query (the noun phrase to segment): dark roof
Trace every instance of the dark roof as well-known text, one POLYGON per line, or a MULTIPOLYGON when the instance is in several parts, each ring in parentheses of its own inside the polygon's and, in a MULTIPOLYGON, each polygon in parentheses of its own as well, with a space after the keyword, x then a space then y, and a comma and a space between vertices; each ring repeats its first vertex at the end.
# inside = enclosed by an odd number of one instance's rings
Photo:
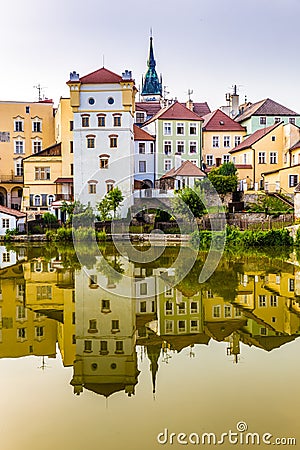
POLYGON ((154 137, 148 133, 146 131, 135 125, 134 126, 134 140, 139 141, 155 141, 155 137, 154 137))
POLYGON ((248 148, 268 134, 268 133, 272 131, 282 123, 278 123, 269 127, 263 128, 256 131, 237 146, 228 152, 230 153, 234 153, 241 150, 248 148))
POLYGON ((201 117, 204 119, 203 126, 203 131, 245 131, 245 127, 242 126, 237 122, 232 119, 227 115, 219 109, 216 110, 201 117))
POLYGON ((145 111, 148 117, 152 117, 154 115, 159 111, 162 109, 161 106, 160 102, 148 102, 144 101, 146 102, 136 102, 136 111, 145 111))
POLYGON ((20 218, 26 217, 26 214, 19 211, 15 209, 8 208, 4 206, 0 205, 0 213, 3 213, 20 218))
POLYGON ((238 169, 251 169, 254 167, 250 164, 235 164, 235 167, 238 169))
POLYGON ((119 75, 103 67, 91 73, 80 78, 80 82, 84 84, 93 84, 118 83, 122 81, 122 77, 119 75))
MULTIPOLYGON (((193 101, 192 106, 193 107, 192 111, 201 117, 210 113, 211 112, 207 102, 199 103, 201 102, 195 103, 193 101)), ((187 107, 187 105, 186 103, 182 103, 180 104, 187 107)))
POLYGON ((62 155, 61 150, 61 143, 58 143, 46 148, 47 149, 42 150, 39 152, 31 155, 25 158, 23 158, 23 160, 36 157, 43 157, 56 156, 60 156, 62 155))
POLYGON ((297 142, 291 147, 290 148, 289 150, 292 150, 300 148, 300 140, 297 142))
POLYGON ((54 182, 55 183, 61 184, 65 183, 69 183, 69 184, 73 183, 73 178, 69 177, 61 177, 57 178, 54 182))
POLYGON ((185 120, 202 121, 202 118, 189 109, 187 107, 176 101, 176 102, 168 106, 163 108, 148 121, 147 123, 149 123, 153 121, 158 119, 171 120, 185 120))
POLYGON ((252 104, 247 108, 239 115, 236 116, 235 119, 238 122, 245 120, 252 116, 259 116, 263 115, 274 116, 299 116, 299 114, 292 110, 268 98, 252 104))
POLYGON ((173 168, 164 174, 161 178, 173 178, 177 176, 199 177, 205 177, 206 175, 201 169, 191 162, 191 161, 187 160, 182 163, 178 169, 173 168))

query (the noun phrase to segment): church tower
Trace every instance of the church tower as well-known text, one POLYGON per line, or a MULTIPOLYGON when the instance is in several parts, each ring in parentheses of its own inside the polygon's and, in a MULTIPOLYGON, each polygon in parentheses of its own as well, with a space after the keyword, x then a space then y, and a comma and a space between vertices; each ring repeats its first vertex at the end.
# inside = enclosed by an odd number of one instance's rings
POLYGON ((160 101, 162 98, 162 76, 159 80, 155 67, 156 67, 156 62, 154 57, 153 44, 153 39, 150 35, 150 42, 149 57, 147 62, 148 68, 144 79, 143 80, 141 97, 142 95, 142 101, 160 101))

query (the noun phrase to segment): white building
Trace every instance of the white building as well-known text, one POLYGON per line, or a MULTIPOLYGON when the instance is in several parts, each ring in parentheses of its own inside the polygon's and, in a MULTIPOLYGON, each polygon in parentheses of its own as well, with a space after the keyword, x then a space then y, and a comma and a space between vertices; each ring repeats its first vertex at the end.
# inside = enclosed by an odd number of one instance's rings
POLYGON ((5 235, 7 230, 13 230, 18 229, 18 231, 25 231, 26 215, 26 214, 14 209, 11 209, 0 205, 0 236, 4 236, 5 235))
POLYGON ((130 72, 126 70, 121 77, 103 67, 96 71, 80 78, 76 72, 71 73, 69 82, 71 106, 74 114, 74 198, 84 204, 90 203, 94 208, 105 194, 115 187, 119 187, 125 199, 122 204, 121 215, 126 216, 128 207, 132 204, 132 198, 134 183, 134 142, 133 129, 136 88, 130 72))
POLYGON ((134 172, 135 188, 138 189, 146 189, 154 187, 155 179, 155 137, 151 135, 134 124, 134 139, 135 149, 134 168, 135 174, 134 172))

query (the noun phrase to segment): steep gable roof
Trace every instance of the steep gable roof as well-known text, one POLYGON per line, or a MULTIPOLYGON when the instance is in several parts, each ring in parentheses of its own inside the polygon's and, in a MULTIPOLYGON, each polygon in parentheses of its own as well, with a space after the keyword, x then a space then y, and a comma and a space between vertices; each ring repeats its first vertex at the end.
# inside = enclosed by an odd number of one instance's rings
POLYGON ((292 110, 276 102, 271 99, 267 98, 267 99, 262 100, 251 105, 242 112, 242 114, 236 116, 235 119, 238 122, 245 120, 252 116, 264 115, 275 116, 299 116, 299 114, 292 110))
POLYGON ((206 175, 201 169, 191 162, 191 161, 187 160, 182 163, 178 169, 173 168, 164 174, 161 178, 172 178, 177 176, 198 177, 205 177, 206 175))
POLYGON ((134 140, 137 141, 155 141, 155 137, 151 135, 147 132, 136 125, 134 125, 134 140))
POLYGON ((97 84, 114 83, 118 83, 122 81, 122 77, 119 75, 103 67, 91 73, 80 78, 80 82, 84 84, 97 84))
POLYGON ((255 143, 261 139, 280 125, 283 123, 278 123, 269 127, 263 128, 256 131, 237 146, 228 152, 230 153, 234 153, 236 152, 250 147, 255 143))
POLYGON ((163 108, 148 121, 147 120, 147 124, 153 122, 153 121, 158 119, 171 120, 185 120, 202 121, 202 118, 201 118, 196 114, 192 111, 180 103, 176 101, 176 102, 168 106, 163 108))
POLYGON ((202 117, 204 121, 202 129, 205 131, 245 131, 245 127, 242 126, 237 122, 232 119, 227 115, 223 112, 218 109, 202 117))

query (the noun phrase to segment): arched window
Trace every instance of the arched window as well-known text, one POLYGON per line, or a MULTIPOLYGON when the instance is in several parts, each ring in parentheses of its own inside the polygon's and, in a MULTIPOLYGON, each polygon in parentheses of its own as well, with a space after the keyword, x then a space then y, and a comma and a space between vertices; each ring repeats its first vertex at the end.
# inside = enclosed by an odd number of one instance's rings
POLYGON ((34 195, 34 206, 41 206, 41 196, 39 195, 34 195))
POLYGON ((55 196, 51 194, 49 195, 48 196, 48 206, 51 206, 54 200, 55 200, 55 196))

